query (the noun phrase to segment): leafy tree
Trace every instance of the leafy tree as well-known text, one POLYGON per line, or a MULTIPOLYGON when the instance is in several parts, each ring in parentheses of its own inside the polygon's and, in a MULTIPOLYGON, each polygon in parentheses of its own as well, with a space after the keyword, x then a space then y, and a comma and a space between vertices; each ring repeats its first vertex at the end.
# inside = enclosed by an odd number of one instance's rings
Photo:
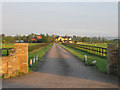
POLYGON ((5 43, 5 34, 0 35, 3 37, 1 37, 2 39, 2 43, 5 43))
POLYGON ((98 41, 97 37, 93 37, 92 39, 92 43, 97 43, 98 41))
POLYGON ((98 42, 101 43, 102 39, 101 41, 101 37, 98 37, 98 42))
POLYGON ((104 37, 103 36, 102 41, 103 43, 107 43, 109 41, 104 37))

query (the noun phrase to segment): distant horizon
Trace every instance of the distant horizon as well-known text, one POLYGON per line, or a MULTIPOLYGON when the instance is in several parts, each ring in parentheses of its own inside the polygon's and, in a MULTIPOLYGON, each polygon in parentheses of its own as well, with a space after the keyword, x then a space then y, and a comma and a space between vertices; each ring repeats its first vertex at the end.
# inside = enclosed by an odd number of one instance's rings
MULTIPOLYGON (((37 33, 33 33, 34 35, 35 34, 39 35, 42 34, 46 35, 47 34, 51 36, 54 35, 62 36, 66 36, 68 34, 63 35, 55 34, 43 33, 37 34, 37 33)), ((26 34, 20 35, 21 34, 11 35, 6 35, 5 33, 5 36, 13 36, 13 37, 17 35, 24 36, 22 35, 28 36, 30 34, 33 34, 32 33, 29 33, 29 34, 25 35, 26 34)), ((90 38, 95 37, 101 37, 99 36, 81 36, 82 37, 92 37, 90 38)), ((108 37, 104 36, 102 37, 111 38, 119 38, 116 36, 117 37, 112 37, 106 36, 108 37)), ((74 35, 68 35, 68 36, 72 36, 73 38, 74 35)), ((76 36, 80 36, 80 35, 75 35, 76 36)), ((3 32, 2 34, 4 34, 3 32)))

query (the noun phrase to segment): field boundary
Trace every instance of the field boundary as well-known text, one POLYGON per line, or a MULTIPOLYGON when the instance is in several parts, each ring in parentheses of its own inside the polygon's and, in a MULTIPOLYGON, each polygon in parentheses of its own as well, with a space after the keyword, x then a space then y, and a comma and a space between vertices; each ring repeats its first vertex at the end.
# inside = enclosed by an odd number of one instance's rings
POLYGON ((90 45, 92 46, 88 45, 76 44, 70 43, 66 44, 68 43, 61 43, 64 45, 75 48, 76 49, 86 51, 92 54, 100 56, 107 56, 107 48, 100 47, 94 46, 90 45))

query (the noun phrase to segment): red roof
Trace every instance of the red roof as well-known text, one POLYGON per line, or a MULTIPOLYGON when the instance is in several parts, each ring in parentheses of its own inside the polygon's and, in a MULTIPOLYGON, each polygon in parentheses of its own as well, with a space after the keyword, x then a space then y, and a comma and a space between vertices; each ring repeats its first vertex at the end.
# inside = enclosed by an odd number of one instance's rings
POLYGON ((33 38, 32 41, 33 41, 37 40, 33 38))
POLYGON ((36 35, 37 39, 41 39, 41 36, 37 36, 36 35))
POLYGON ((36 37, 31 40, 34 41, 37 39, 41 39, 41 36, 36 36, 36 37))

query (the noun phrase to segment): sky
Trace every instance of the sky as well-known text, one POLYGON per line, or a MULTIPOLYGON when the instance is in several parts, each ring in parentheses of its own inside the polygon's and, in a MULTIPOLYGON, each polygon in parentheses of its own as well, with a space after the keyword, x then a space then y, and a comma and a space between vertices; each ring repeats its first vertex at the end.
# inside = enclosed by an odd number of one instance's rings
POLYGON ((86 36, 90 36, 113 37, 117 37, 118 33, 118 3, 116 2, 70 2, 24 2, 5 2, 3 3, 2 4, 2 33, 6 34, 7 35, 14 35, 18 34, 23 35, 27 35, 31 33, 41 34, 42 32, 43 34, 47 33, 51 35, 53 34, 62 35, 68 35, 73 36, 71 35, 86 36))

